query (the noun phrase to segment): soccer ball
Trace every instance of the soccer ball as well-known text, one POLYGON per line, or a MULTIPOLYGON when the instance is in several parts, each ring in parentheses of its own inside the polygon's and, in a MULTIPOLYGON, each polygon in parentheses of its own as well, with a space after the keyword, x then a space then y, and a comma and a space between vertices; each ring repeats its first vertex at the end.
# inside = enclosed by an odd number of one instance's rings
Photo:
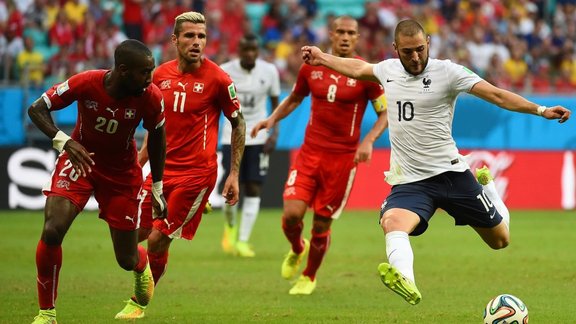
POLYGON ((484 311, 484 324, 527 324, 529 319, 528 310, 525 304, 518 298, 509 294, 501 294, 489 301, 484 311))

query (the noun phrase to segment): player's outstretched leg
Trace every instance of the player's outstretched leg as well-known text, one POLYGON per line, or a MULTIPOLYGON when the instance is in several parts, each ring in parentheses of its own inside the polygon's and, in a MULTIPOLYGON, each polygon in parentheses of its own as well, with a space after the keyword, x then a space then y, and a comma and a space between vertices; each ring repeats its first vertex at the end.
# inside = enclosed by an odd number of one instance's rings
POLYGON ((478 169, 476 169, 476 177, 478 182, 482 185, 487 185, 491 180, 492 182, 493 178, 487 166, 483 166, 482 168, 478 169))
POLYGON ((315 290, 317 281, 316 279, 312 280, 309 276, 301 275, 296 282, 294 286, 290 289, 289 294, 292 295, 309 295, 315 290))
POLYGON ((303 239, 303 243, 304 247, 301 253, 296 253, 291 249, 286 256, 283 261, 281 270, 281 274, 283 278, 288 280, 294 277, 298 271, 302 262, 302 261, 307 254, 310 248, 310 243, 308 239, 303 239))
POLYGON ((481 168, 476 170, 476 176, 477 180, 482 186, 486 194, 490 200, 492 202, 503 219, 508 228, 510 227, 510 213, 508 209, 499 194, 493 181, 494 179, 490 171, 486 165, 481 168))
POLYGON ((379 274, 382 281, 386 286, 399 295, 403 297, 406 301, 412 305, 415 305, 419 303, 422 297, 414 282, 400 273, 396 268, 387 263, 381 263, 378 267, 379 274))
POLYGON ((40 310, 38 315, 33 319, 35 320, 31 323, 33 324, 57 324, 56 317, 56 312, 55 308, 52 309, 40 310))

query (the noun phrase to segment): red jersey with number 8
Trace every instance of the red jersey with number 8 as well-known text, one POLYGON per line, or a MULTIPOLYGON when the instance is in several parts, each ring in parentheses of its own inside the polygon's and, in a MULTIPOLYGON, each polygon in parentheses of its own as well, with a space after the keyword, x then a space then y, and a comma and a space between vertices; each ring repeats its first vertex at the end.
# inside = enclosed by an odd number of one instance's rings
POLYGON ((382 87, 377 83, 353 79, 325 67, 303 64, 300 70, 293 92, 301 96, 311 95, 311 112, 305 135, 304 145, 316 150, 347 153, 354 152, 359 144, 361 122, 367 106, 368 101, 376 99, 384 93, 382 87))

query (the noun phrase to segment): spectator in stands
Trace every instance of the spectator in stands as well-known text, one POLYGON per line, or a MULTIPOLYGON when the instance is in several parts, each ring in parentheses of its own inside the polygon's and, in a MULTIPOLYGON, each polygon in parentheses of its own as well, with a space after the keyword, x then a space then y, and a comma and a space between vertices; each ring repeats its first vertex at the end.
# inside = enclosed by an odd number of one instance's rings
POLYGON ((78 26, 84 24, 84 17, 88 9, 87 5, 79 0, 67 0, 64 5, 63 9, 70 23, 74 26, 78 26))
POLYGON ((34 40, 29 37, 24 37, 24 50, 17 54, 16 63, 18 70, 18 75, 21 81, 24 86, 31 86, 35 88, 40 88, 43 86, 45 65, 44 67, 44 59, 41 53, 34 49, 34 40))
POLYGON ((74 40, 74 25, 70 21, 64 10, 60 10, 58 13, 57 18, 55 22, 49 31, 49 35, 50 43, 59 47, 67 47, 71 46, 74 40))
POLYGON ((135 39, 143 41, 143 28, 144 20, 143 22, 142 3, 145 0, 124 0, 123 21, 124 32, 128 38, 135 39))
POLYGON ((512 50, 510 58, 504 62, 504 69, 506 73, 510 79, 511 84, 511 88, 515 91, 523 91, 526 84, 525 83, 526 78, 528 75, 528 66, 524 58, 525 48, 525 43, 521 41, 517 41, 512 47, 512 50))

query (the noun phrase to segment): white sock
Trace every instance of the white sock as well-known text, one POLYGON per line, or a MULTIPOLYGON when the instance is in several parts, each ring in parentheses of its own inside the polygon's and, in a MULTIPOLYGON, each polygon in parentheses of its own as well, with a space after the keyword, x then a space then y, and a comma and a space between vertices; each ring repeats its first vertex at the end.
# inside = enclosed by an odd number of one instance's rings
POLYGON ((385 234, 386 246, 386 252, 390 265, 394 266, 396 269, 406 277, 410 279, 415 283, 413 266, 414 256, 410 243, 408 233, 400 231, 393 231, 385 234))
POLYGON ((500 196, 497 191, 494 181, 490 181, 489 183, 482 186, 488 198, 494 205, 497 211, 499 212, 508 228, 510 227, 510 214, 508 209, 502 200, 500 196))
POLYGON ((242 212, 238 236, 238 240, 244 242, 248 242, 253 228, 259 212, 261 197, 244 197, 243 201, 242 212))
POLYGON ((236 223, 237 214, 238 210, 237 204, 232 206, 229 205, 225 203, 223 206, 223 210, 225 218, 226 221, 229 227, 233 227, 236 223))

